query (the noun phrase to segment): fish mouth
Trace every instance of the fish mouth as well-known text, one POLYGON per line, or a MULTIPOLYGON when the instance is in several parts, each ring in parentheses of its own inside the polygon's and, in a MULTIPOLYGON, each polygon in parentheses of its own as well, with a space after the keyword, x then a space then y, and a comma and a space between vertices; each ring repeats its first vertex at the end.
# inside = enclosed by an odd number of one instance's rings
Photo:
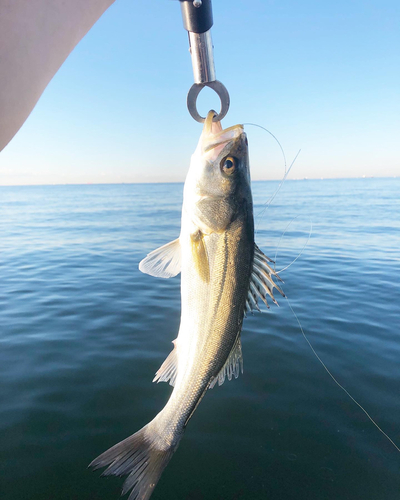
POLYGON ((218 148, 218 154, 226 144, 239 138, 244 132, 244 126, 239 124, 223 129, 222 128, 221 122, 213 122, 213 119, 216 113, 213 109, 207 115, 204 124, 202 138, 203 152, 207 153, 218 148))

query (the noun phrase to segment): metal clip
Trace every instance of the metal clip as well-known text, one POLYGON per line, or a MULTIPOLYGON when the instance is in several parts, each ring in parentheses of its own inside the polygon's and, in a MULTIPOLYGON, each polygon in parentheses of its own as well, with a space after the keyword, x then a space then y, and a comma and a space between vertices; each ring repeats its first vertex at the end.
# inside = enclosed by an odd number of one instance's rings
POLYGON ((213 45, 211 35, 211 29, 213 22, 212 13, 211 0, 180 0, 184 25, 185 28, 188 32, 194 79, 194 84, 189 91, 187 98, 187 103, 188 109, 192 117, 201 124, 206 119, 198 113, 196 104, 199 93, 206 86, 214 90, 217 94, 221 102, 221 109, 219 114, 214 117, 214 121, 220 121, 227 113, 229 109, 230 101, 228 92, 224 85, 216 79, 213 51, 213 45))
POLYGON ((216 92, 220 99, 221 103, 221 108, 219 113, 213 117, 213 121, 221 121, 226 115, 229 109, 230 102, 230 98, 227 90, 223 84, 216 80, 211 82, 196 83, 191 87, 187 96, 187 105, 190 115, 197 121, 201 123, 205 122, 205 117, 203 117, 198 113, 196 103, 197 105, 197 98, 201 90, 206 86, 210 88, 216 92))

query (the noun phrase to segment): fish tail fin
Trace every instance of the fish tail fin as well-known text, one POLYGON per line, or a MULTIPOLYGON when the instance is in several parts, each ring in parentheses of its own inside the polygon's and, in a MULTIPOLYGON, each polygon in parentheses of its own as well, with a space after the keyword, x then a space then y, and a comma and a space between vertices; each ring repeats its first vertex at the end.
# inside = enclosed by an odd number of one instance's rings
POLYGON ((90 463, 89 467, 92 467, 96 469, 107 466, 109 467, 102 473, 102 476, 114 475, 119 476, 128 475, 123 485, 122 494, 125 494, 132 490, 127 500, 145 500, 149 499, 164 470, 178 446, 179 441, 172 445, 168 446, 161 438, 158 433, 152 430, 151 422, 134 434, 107 450, 90 463))

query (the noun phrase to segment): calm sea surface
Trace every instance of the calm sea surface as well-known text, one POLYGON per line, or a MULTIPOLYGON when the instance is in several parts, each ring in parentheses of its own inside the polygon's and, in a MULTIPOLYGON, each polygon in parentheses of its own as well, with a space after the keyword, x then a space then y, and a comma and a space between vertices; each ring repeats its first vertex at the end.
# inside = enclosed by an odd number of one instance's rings
MULTIPOLYGON (((123 481, 119 478, 101 478, 86 465, 102 451, 141 428, 163 407, 172 389, 168 384, 151 384, 155 372, 169 353, 178 330, 180 310, 179 277, 167 281, 140 274, 137 264, 149 251, 179 236, 182 184, 136 185, 0 187, 0 500, 117 500, 123 481)), ((246 318, 243 331, 244 375, 209 392, 197 410, 178 449, 151 500, 339 500, 398 500, 400 496, 400 455, 342 390, 334 383, 309 348, 285 299, 278 298, 281 307, 246 318)), ((281 274, 288 298, 314 348, 332 373, 395 441, 400 446, 400 179, 287 181, 271 205, 257 220, 257 244, 284 269, 296 257, 307 241, 312 224, 312 236, 299 259, 281 274)), ((253 185, 256 216, 278 186, 277 182, 258 182, 253 185)))

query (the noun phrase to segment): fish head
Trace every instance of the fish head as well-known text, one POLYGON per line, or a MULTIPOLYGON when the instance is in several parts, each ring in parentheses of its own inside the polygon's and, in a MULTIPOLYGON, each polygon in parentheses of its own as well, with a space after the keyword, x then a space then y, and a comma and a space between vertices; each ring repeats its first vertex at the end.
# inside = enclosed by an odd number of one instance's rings
POLYGON ((215 111, 210 111, 207 116, 198 145, 192 157, 188 174, 186 179, 184 193, 184 206, 192 221, 203 233, 222 232, 241 210, 252 204, 247 136, 244 131, 243 125, 236 125, 223 130, 220 122, 213 122, 215 111))

